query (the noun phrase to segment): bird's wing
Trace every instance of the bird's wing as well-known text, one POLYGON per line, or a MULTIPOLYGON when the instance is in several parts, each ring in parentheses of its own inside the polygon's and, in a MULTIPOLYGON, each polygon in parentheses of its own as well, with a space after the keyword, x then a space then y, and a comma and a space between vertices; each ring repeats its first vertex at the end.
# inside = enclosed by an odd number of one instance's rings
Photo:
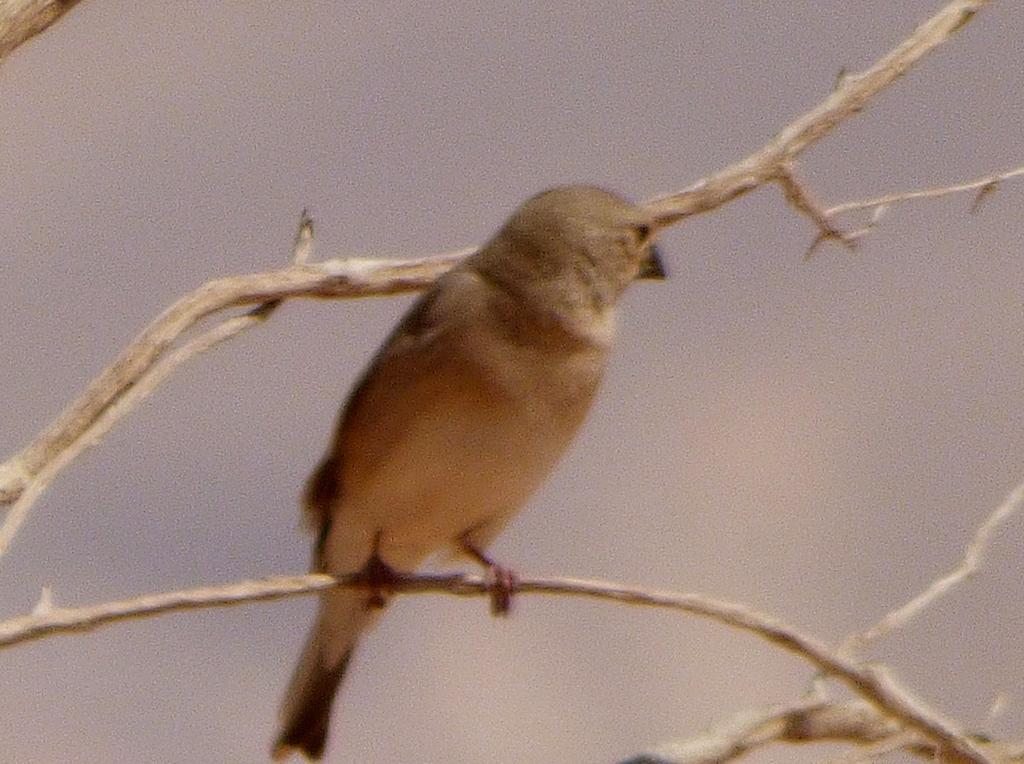
POLYGON ((463 354, 458 352, 460 332, 486 307, 488 285, 473 272, 457 269, 442 277, 433 288, 420 297, 385 341, 355 386, 340 416, 330 449, 307 483, 304 499, 307 521, 317 533, 321 544, 327 534, 333 512, 341 504, 346 482, 387 464, 387 457, 410 427, 416 417, 427 415, 454 377, 469 378, 458 373, 456 366, 464 361, 463 354))

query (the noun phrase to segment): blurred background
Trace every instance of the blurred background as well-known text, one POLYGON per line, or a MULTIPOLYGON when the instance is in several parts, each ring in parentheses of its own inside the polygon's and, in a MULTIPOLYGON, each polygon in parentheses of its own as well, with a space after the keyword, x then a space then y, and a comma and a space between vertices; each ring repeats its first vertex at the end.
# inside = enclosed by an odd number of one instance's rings
MULTIPOLYGON (((557 183, 596 182, 638 200, 680 189, 752 151, 828 93, 839 70, 865 68, 941 5, 939 1, 519 4, 304 2, 277 4, 91 0, 14 54, 0 69, 0 354, 0 453, 20 449, 149 321, 176 298, 212 278, 284 265, 303 206, 317 221, 317 257, 426 255, 484 241, 523 198, 557 183)), ((855 253, 828 245, 809 263, 802 257, 815 232, 771 187, 677 227, 662 240, 672 279, 633 288, 622 313, 620 344, 592 417, 559 470, 493 550, 522 573, 602 578, 743 600, 833 642, 873 621, 953 565, 978 524, 1024 475, 1022 184, 1009 181, 972 216, 970 195, 895 208, 855 253)), ((2 613, 28 612, 48 584, 62 606, 307 569, 308 540, 299 530, 298 491, 324 448, 339 405, 360 369, 412 297, 289 302, 264 326, 189 365, 55 482, 0 565, 2 613)), ((361 649, 336 708, 329 762, 612 762, 751 707, 793 699, 808 685, 809 667, 763 642, 695 618, 564 598, 521 597, 510 621, 491 620, 484 600, 402 597, 361 649)), ((8 762, 256 762, 266 760, 280 699, 314 612, 313 598, 162 617, 16 647, 0 655, 0 735, 8 762)), ((825 204, 977 177, 1021 164, 1022 17, 1013 3, 998 3, 805 157, 799 172, 825 204)), ((1024 521, 1004 528, 978 577, 873 651, 924 697, 976 730, 1012 738, 1024 722, 1020 550, 1024 521), (993 719, 989 707, 1004 693, 1005 712, 993 719)), ((754 761, 818 759, 775 749, 754 761)))

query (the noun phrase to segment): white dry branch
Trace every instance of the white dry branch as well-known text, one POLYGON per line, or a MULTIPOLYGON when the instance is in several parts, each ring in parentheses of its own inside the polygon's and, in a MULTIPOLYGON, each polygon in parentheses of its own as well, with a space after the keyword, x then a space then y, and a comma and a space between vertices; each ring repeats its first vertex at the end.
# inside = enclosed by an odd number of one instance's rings
POLYGON ((890 612, 868 629, 847 639, 842 651, 851 653, 859 652, 877 640, 903 627, 924 610, 975 574, 980 567, 984 555, 997 529, 1018 513, 1024 501, 1024 482, 1020 482, 1010 493, 1002 503, 983 522, 968 545, 961 561, 948 573, 934 580, 922 592, 900 607, 890 612))
POLYGON ((0 63, 18 46, 48 28, 79 2, 79 0, 0 0, 0 63))
POLYGON ((999 188, 1003 182, 1024 175, 1024 166, 993 174, 972 181, 951 185, 889 194, 871 199, 843 203, 824 210, 813 209, 812 215, 818 224, 819 232, 806 253, 807 258, 823 243, 830 239, 838 239, 849 246, 873 231, 890 207, 912 201, 931 199, 973 191, 977 192, 969 208, 972 214, 976 213, 984 201, 999 188), (854 211, 868 211, 872 213, 867 224, 853 231, 841 231, 832 224, 834 218, 854 211))
MULTIPOLYGON (((279 302, 290 297, 352 297, 395 294, 424 288, 473 250, 400 261, 384 259, 337 259, 313 263, 296 263, 276 271, 225 277, 213 280, 175 302, 138 335, 62 414, 25 448, 0 466, 0 503, 20 503, 47 469, 54 473, 66 464, 53 465, 70 449, 76 455, 93 442, 93 429, 101 418, 122 399, 129 395, 163 358, 172 351, 176 342, 202 320, 221 310, 279 302)), ((0 528, 0 556, 5 552, 13 533, 0 528)), ((132 403, 137 403, 156 387, 147 386, 144 394, 134 393, 132 403)), ((18 508, 24 514, 28 506, 18 508)))
MULTIPOLYGON (((857 661, 774 617, 739 604, 700 595, 648 590, 614 583, 566 578, 542 579, 525 578, 516 583, 516 594, 569 595, 679 611, 714 620, 730 627, 749 632, 804 659, 825 675, 835 678, 903 726, 930 741, 948 760, 981 764, 992 761, 975 742, 958 729, 958 725, 927 706, 898 684, 883 668, 857 661)), ((164 593, 79 608, 51 608, 0 623, 0 646, 8 646, 54 634, 89 630, 110 622, 173 611, 231 605, 317 592, 338 585, 362 587, 369 584, 360 573, 338 579, 322 574, 310 574, 303 576, 281 577, 164 593)), ((484 576, 460 574, 422 575, 399 575, 387 586, 392 593, 427 592, 464 596, 490 595, 495 583, 484 576)))
MULTIPOLYGON (((520 580, 516 593, 576 596, 686 612, 752 633, 803 658, 823 675, 839 680, 864 698, 879 718, 869 721, 862 706, 830 703, 821 689, 795 704, 746 712, 716 726, 699 736, 664 746, 629 763, 670 764, 728 761, 769 742, 816 742, 846 737, 852 742, 877 745, 879 750, 896 748, 933 757, 940 752, 950 761, 1013 761, 1024 758, 1024 745, 980 743, 957 729, 956 724, 924 706, 883 669, 856 659, 854 651, 903 626, 976 571, 997 529, 1017 513, 1024 502, 1024 481, 982 522, 959 564, 904 605, 893 610, 870 629, 847 640, 838 650, 771 616, 742 605, 701 595, 654 591, 605 582, 565 578, 520 580), (1000 755, 989 755, 994 746, 1000 755)), ((323 574, 277 577, 167 592, 74 608, 53 607, 49 590, 32 613, 0 621, 0 648, 59 634, 87 631, 115 622, 176 611, 236 605, 318 592, 334 586, 367 586, 360 573, 336 579, 323 574)), ((435 593, 466 597, 490 594, 493 583, 488 578, 463 574, 417 575, 399 575, 388 588, 395 593, 435 593)), ((308 226, 301 228, 296 250, 302 237, 308 226)))
MULTIPOLYGON (((4 554, 35 501, 57 473, 157 385, 147 385, 142 393, 133 390, 160 359, 170 352, 181 336, 203 319, 221 310, 299 297, 351 297, 397 293, 424 288, 474 249, 469 249, 410 260, 348 259, 291 265, 278 271, 221 278, 210 282, 173 304, 130 343, 112 365, 100 374, 74 402, 31 443, 0 466, 0 504, 14 503, 0 529, 0 557, 4 554)), ((683 191, 646 202, 657 214, 680 219, 711 210, 766 183, 781 182, 789 201, 809 215, 826 237, 844 239, 793 176, 793 164, 800 154, 844 120, 862 110, 872 97, 908 71, 915 63, 962 28, 989 0, 952 0, 898 46, 861 74, 846 76, 822 103, 788 125, 762 149, 683 191)))
MULTIPOLYGON (((792 166, 799 155, 846 119, 863 110, 873 97, 904 74, 922 58, 957 32, 988 4, 988 0, 955 0, 948 3, 885 56, 862 73, 842 76, 833 91, 823 102, 788 125, 762 148, 744 159, 678 193, 659 198, 650 203, 660 212, 684 217, 708 211, 769 182, 792 181, 792 166)), ((813 216, 817 221, 825 217, 820 214, 813 216)))
MULTIPOLYGON (((333 298, 391 294, 424 288, 473 249, 407 260, 350 259, 308 263, 313 228, 304 216, 289 266, 272 272, 218 278, 180 299, 143 330, 61 415, 31 443, 0 466, 0 504, 10 505, 0 531, 0 556, 6 551, 34 502, 63 468, 100 438, 185 360, 265 320, 283 300, 298 297, 333 298), (224 309, 247 309, 192 337, 187 336, 203 320, 224 309)), ((844 76, 823 102, 789 124, 759 151, 679 192, 645 202, 656 215, 680 219, 712 210, 767 183, 779 183, 788 201, 816 225, 821 240, 835 239, 849 245, 861 232, 845 233, 831 222, 836 216, 859 208, 877 212, 894 203, 976 189, 982 197, 1004 180, 1024 174, 1024 168, 958 186, 895 195, 823 209, 794 175, 799 155, 849 117, 863 110, 871 99, 962 28, 989 0, 954 0, 946 4, 890 52, 860 74, 844 76)), ((884 671, 858 659, 852 650, 834 649, 780 621, 740 605, 697 595, 642 590, 608 583, 567 579, 526 579, 518 585, 521 593, 572 595, 671 609, 713 619, 756 635, 802 657, 823 674, 846 684, 865 702, 844 712, 878 714, 859 742, 924 750, 941 761, 985 762, 1005 759, 1004 751, 964 734, 955 722, 926 707, 884 671)), ((56 634, 90 629, 110 622, 177 610, 230 605, 315 592, 331 586, 366 586, 357 574, 340 580, 314 574, 165 593, 82 608, 43 607, 0 623, 0 647, 56 634)), ((975 570, 995 527, 1016 511, 1024 495, 1023 486, 981 527, 962 565, 857 639, 858 646, 902 625, 975 570)), ((733 758, 775 731, 777 740, 795 740, 798 717, 809 731, 813 719, 823 731, 829 702, 815 699, 735 725, 733 758)), ((0 59, 61 16, 75 2, 0 0, 0 59)), ((480 576, 400 576, 393 585, 395 592, 440 592, 468 597, 489 593, 489 582, 480 576)))
MULTIPOLYGON (((266 320, 282 302, 277 298, 269 298, 244 314, 230 318, 163 355, 155 354, 151 363, 138 369, 138 374, 124 373, 123 368, 145 360, 134 356, 139 341, 128 348, 113 366, 92 384, 79 401, 85 405, 70 408, 50 429, 55 437, 48 441, 45 434, 32 445, 46 444, 45 452, 52 455, 51 459, 40 459, 40 468, 27 483, 24 491, 8 510, 0 530, 0 557, 6 551, 34 502, 61 470, 82 452, 99 441, 109 430, 185 361, 266 320), (75 424, 86 425, 79 430, 74 429, 75 424)), ((303 210, 292 251, 292 262, 300 267, 309 260, 313 248, 313 224, 307 213, 303 210)), ((32 464, 33 453, 31 445, 23 454, 28 454, 25 462, 15 460, 0 466, 0 503, 3 503, 2 477, 12 471, 22 471, 25 463, 32 464)), ((159 344, 158 338, 146 345, 156 348, 159 344)), ((161 323, 159 318, 152 328, 161 323)))
MULTIPOLYGON (((717 764, 734 760, 757 748, 773 743, 818 742, 844 740, 865 747, 851 754, 850 761, 864 761, 898 750, 912 753, 928 760, 940 760, 941 749, 917 727, 868 694, 860 693, 871 705, 844 703, 838 704, 828 699, 821 684, 816 681, 813 693, 795 703, 745 711, 717 724, 699 735, 666 744, 621 764, 717 764)), ((855 655, 879 639, 907 625, 922 612, 977 572, 996 531, 1019 512, 1024 502, 1024 484, 1022 480, 982 522, 958 564, 948 573, 934 580, 923 591, 890 612, 864 632, 848 637, 836 653, 856 665, 855 655)), ((999 762, 1024 761, 1024 743, 1007 743, 968 738, 990 759, 999 762)), ((838 678, 853 686, 845 677, 827 670, 823 674, 838 678)), ((889 688, 898 694, 904 691, 893 683, 889 688)))
POLYGON ((947 186, 891 194, 867 200, 849 202, 840 204, 825 210, 825 217, 830 218, 849 212, 865 210, 876 210, 881 207, 886 207, 911 201, 937 198, 972 191, 978 191, 970 211, 976 211, 983 200, 997 189, 1002 182, 1019 176, 1024 175, 1024 167, 1019 167, 1014 169, 993 174, 968 182, 947 186))
POLYGON ((709 727, 691 738, 662 745, 624 761, 620 764, 723 764, 773 744, 843 742, 860 746, 897 745, 899 749, 928 758, 935 757, 935 747, 916 734, 906 732, 898 722, 880 712, 876 707, 861 699, 840 702, 829 700, 823 693, 817 691, 795 702, 742 711, 709 727))

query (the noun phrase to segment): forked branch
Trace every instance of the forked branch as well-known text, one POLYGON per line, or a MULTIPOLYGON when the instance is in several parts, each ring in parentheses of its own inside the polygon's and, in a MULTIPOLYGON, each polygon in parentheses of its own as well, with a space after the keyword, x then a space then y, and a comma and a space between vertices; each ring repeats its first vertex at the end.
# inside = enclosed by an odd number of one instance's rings
MULTIPOLYGON (((5 552, 36 498, 63 467, 106 432, 114 421, 108 412, 123 415, 145 395, 132 390, 193 326, 203 319, 225 309, 267 303, 295 297, 350 297, 396 293, 425 287, 468 253, 473 249, 405 261, 352 259, 293 265, 277 271, 216 279, 179 300, 137 336, 108 369, 101 373, 67 409, 28 446, 0 465, 0 504, 14 504, 0 530, 0 556, 5 552)), ((924 56, 962 28, 989 0, 952 0, 900 44, 862 74, 846 76, 821 104, 795 120, 759 151, 683 191, 647 203, 658 215, 684 217, 709 211, 765 183, 790 181, 795 158, 847 118, 862 110, 875 95, 905 73, 924 56)), ((237 327, 223 331, 230 336, 242 330, 237 327)), ((155 385, 140 385, 147 394, 155 385)), ((788 184, 790 199, 795 186, 788 184)))

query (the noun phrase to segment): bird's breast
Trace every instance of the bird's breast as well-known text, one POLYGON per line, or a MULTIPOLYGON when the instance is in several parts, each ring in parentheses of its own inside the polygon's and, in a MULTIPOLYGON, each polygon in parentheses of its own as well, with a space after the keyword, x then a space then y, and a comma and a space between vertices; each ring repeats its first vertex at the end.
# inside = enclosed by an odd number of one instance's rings
POLYGON ((351 521, 349 533, 382 535, 381 557, 398 568, 416 564, 423 556, 446 546, 472 528, 489 524, 501 525, 521 507, 552 470, 584 420, 603 372, 605 350, 591 345, 558 346, 509 343, 497 335, 474 329, 446 339, 454 344, 437 354, 429 374, 394 401, 409 400, 400 416, 387 416, 389 447, 370 462, 357 453, 346 453, 345 498, 338 519, 351 521))

